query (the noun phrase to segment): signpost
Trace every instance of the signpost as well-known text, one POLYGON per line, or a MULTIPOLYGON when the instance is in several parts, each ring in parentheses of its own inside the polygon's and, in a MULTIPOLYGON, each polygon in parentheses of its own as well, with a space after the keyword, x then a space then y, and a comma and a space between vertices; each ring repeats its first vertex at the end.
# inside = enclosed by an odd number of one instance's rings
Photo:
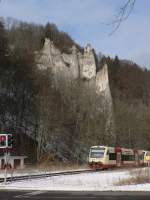
POLYGON ((0 134, 0 150, 3 150, 5 158, 4 161, 5 162, 4 165, 5 172, 4 175, 4 182, 6 185, 7 175, 8 169, 11 169, 10 156, 10 151, 12 148, 13 142, 13 138, 12 134, 0 134))
POLYGON ((7 135, 5 134, 1 134, 0 137, 0 148, 2 149, 7 147, 7 135))
POLYGON ((0 134, 0 149, 2 149, 7 150, 5 149, 10 150, 12 149, 13 142, 13 138, 12 134, 0 134))

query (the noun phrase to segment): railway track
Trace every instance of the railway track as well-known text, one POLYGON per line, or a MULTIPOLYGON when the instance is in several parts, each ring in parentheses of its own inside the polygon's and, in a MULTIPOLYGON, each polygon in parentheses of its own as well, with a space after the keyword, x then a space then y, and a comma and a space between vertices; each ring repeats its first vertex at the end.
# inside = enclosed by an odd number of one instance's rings
MULTIPOLYGON (((56 172, 48 173, 38 174, 34 174, 19 176, 7 177, 6 181, 9 182, 17 181, 22 180, 38 179, 41 178, 51 177, 55 176, 68 175, 80 174, 85 173, 94 173, 98 172, 105 173, 106 171, 88 169, 84 169, 82 170, 67 171, 61 172, 56 172)), ((112 170, 119 170, 119 171, 124 169, 128 169, 126 168, 119 168, 121 169, 112 168, 111 170, 111 168, 107 170, 107 173, 112 173, 112 170)), ((4 178, 0 178, 0 183, 3 183, 4 182, 4 178)))
MULTIPOLYGON (((87 170, 77 170, 73 171, 57 172, 49 173, 39 174, 27 175, 21 176, 7 177, 6 181, 9 182, 22 180, 37 179, 42 178, 55 176, 66 175, 71 175, 85 173, 97 172, 89 169, 85 169, 87 170)), ((0 183, 4 182, 4 178, 0 178, 0 183)))

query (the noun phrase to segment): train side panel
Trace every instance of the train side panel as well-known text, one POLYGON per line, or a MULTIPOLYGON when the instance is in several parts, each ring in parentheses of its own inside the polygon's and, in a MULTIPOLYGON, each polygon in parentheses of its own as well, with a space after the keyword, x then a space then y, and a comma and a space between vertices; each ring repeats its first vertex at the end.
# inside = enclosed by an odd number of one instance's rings
POLYGON ((93 146, 90 151, 89 158, 89 166, 94 169, 103 169, 115 167, 130 166, 140 166, 147 165, 146 156, 150 156, 150 151, 148 151, 132 149, 117 147, 99 146, 93 146), (92 154, 91 152, 92 150, 92 154))
POLYGON ((106 151, 104 160, 105 160, 104 164, 105 168, 109 168, 117 166, 116 165, 116 157, 115 148, 113 147, 107 147, 107 151, 106 151))
POLYGON ((122 158, 122 165, 125 166, 131 166, 135 164, 135 154, 133 149, 122 148, 122 156, 121 154, 122 158))

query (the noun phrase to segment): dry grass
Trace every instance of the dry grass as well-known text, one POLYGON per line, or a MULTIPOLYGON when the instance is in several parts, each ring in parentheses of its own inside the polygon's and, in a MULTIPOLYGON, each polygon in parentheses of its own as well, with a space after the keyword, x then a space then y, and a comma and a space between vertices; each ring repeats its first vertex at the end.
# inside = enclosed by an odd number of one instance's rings
POLYGON ((36 167, 37 168, 41 170, 53 171, 57 171, 59 170, 61 171, 82 169, 88 168, 88 165, 86 164, 83 165, 71 162, 68 162, 64 163, 56 159, 53 154, 48 154, 44 156, 36 167))
MULTIPOLYGON (((63 164, 58 162, 54 163, 53 162, 48 164, 43 163, 36 165, 25 165, 27 166, 23 169, 16 169, 14 170, 14 174, 18 173, 22 174, 26 173, 29 174, 33 174, 39 172, 43 173, 48 172, 62 171, 77 170, 84 169, 88 167, 87 165, 82 165, 72 164, 74 163, 70 164, 63 164)), ((0 174, 5 172, 4 171, 3 169, 2 171, 1 169, 0 174)))
POLYGON ((140 184, 147 183, 148 181, 148 168, 142 168, 138 169, 133 169, 129 171, 129 173, 130 177, 123 179, 119 180, 116 184, 118 186, 125 185, 140 184))
POLYGON ((82 164, 72 163, 64 163, 57 161, 53 162, 52 160, 52 162, 48 161, 49 162, 45 161, 43 162, 38 163, 40 164, 34 165, 26 165, 26 169, 31 170, 47 171, 64 171, 71 170, 86 169, 89 167, 87 166, 89 165, 85 164, 80 165, 82 164))
POLYGON ((42 171, 42 169, 45 170, 43 169, 50 171, 48 170, 53 171, 58 171, 56 170, 60 171, 58 170, 62 171, 71 170, 84 169, 86 168, 87 170, 88 166, 86 165, 79 165, 75 163, 68 163, 54 162, 56 163, 52 162, 48 164, 43 164, 43 163, 37 166, 37 168, 41 169, 42 171))

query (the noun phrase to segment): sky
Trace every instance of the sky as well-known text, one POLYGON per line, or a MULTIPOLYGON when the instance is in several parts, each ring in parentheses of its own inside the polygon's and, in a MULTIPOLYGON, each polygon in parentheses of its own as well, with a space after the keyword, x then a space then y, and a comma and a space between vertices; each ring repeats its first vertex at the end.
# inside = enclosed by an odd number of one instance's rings
POLYGON ((28 22, 33 22, 38 24, 55 23, 59 29, 68 33, 76 42, 82 46, 84 46, 88 43, 90 43, 97 53, 101 52, 103 54, 113 57, 116 55, 118 55, 120 59, 126 59, 131 60, 135 62, 143 67, 150 68, 150 14, 149 10, 150 6, 150 0, 136 0, 136 3, 132 12, 128 19, 122 23, 118 30, 110 36, 110 33, 114 30, 111 24, 115 18, 114 18, 127 0, 0 0, 0 17, 6 18, 9 17, 28 22))

